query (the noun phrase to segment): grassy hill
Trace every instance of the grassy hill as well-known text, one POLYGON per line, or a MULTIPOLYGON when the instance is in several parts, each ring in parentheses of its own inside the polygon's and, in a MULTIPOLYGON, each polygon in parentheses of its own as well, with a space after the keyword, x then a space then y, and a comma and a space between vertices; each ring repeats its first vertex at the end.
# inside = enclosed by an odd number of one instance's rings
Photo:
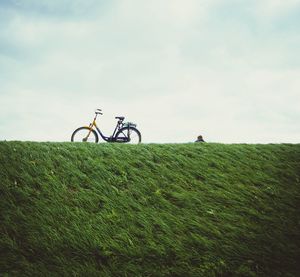
POLYGON ((283 144, 273 145, 246 145, 198 144, 136 145, 106 144, 94 145, 79 143, 0 142, 0 276, 300 276, 300 145, 283 144))

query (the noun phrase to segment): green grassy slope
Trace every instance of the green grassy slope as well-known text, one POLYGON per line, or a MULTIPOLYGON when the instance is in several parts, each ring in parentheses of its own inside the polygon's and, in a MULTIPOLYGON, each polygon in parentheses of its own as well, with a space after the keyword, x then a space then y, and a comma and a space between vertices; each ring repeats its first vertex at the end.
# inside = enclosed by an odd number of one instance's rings
POLYGON ((211 144, 132 145, 110 144, 93 145, 69 143, 0 142, 0 276, 197 276, 300 276, 300 218, 300 145, 233 145, 211 144))

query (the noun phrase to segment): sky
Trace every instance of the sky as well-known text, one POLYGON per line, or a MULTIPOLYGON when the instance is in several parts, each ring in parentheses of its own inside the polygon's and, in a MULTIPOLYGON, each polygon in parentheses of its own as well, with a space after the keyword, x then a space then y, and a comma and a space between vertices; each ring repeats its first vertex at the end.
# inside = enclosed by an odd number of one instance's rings
POLYGON ((98 118, 98 125, 106 135, 111 135, 116 123, 115 116, 126 116, 125 121, 136 122, 144 143, 182 143, 195 141, 198 135, 202 135, 206 141, 224 143, 300 143, 300 0, 154 0, 150 1, 136 0, 0 0, 0 140, 49 141, 69 141, 72 133, 77 127, 88 125, 93 118, 95 109, 102 108, 104 115, 98 118))

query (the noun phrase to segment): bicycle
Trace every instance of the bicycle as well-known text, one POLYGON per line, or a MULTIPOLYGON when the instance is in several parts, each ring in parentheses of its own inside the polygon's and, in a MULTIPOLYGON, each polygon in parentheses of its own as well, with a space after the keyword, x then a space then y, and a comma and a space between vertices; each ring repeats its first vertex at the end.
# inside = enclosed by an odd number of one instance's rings
POLYGON ((72 142, 85 142, 98 143, 99 139, 98 133, 102 139, 107 142, 128 143, 134 144, 141 143, 141 135, 140 131, 136 128, 136 124, 129 122, 123 123, 125 117, 121 116, 114 117, 118 119, 117 124, 112 135, 110 136, 105 136, 98 127, 96 123, 97 116, 103 114, 101 109, 96 109, 95 114, 93 121, 89 126, 85 126, 77 128, 72 134, 71 139, 72 142))

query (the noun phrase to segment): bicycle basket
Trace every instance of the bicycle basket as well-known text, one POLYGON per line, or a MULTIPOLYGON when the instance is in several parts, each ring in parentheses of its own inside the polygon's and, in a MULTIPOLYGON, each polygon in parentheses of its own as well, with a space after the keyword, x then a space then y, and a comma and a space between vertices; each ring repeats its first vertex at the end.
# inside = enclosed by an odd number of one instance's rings
POLYGON ((123 127, 136 127, 137 125, 131 122, 125 122, 123 125, 123 127))

